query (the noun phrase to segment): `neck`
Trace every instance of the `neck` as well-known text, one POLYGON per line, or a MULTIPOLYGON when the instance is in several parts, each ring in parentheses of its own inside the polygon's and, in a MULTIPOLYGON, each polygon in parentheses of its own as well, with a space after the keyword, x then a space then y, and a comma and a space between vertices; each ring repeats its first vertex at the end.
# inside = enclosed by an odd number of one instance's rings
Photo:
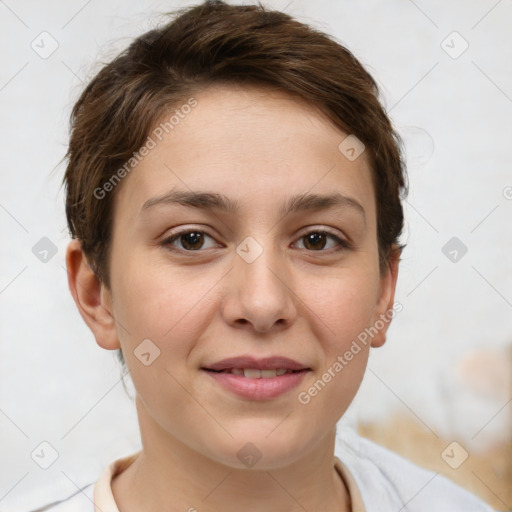
POLYGON ((243 469, 234 468, 218 462, 195 451, 167 433, 143 411, 139 410, 139 421, 141 429, 143 449, 133 463, 124 471, 112 480, 112 491, 120 512, 134 512, 140 510, 151 512, 164 510, 186 512, 238 512, 242 510, 261 512, 271 509, 286 512, 303 512, 307 510, 323 510, 327 512, 350 512, 350 497, 342 479, 334 467, 335 429, 322 439, 314 449, 305 456, 284 467, 269 470, 243 469))

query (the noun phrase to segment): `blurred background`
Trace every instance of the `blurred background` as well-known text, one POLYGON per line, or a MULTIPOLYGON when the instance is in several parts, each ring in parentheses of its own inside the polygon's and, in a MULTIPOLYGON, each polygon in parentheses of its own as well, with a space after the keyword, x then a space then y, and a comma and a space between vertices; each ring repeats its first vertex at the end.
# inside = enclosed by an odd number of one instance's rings
MULTIPOLYGON (((500 510, 512 509, 512 72, 512 0, 450 1, 432 0, 342 1, 268 0, 263 4, 286 12, 330 34, 352 51, 380 83, 384 104, 405 143, 410 186, 406 212, 405 248, 395 298, 404 308, 393 320, 386 345, 372 351, 366 376, 354 402, 340 423, 340 432, 351 428, 421 465, 448 476, 500 510)), ((22 512, 64 498, 96 479, 110 461, 138 450, 140 443, 131 382, 124 388, 115 354, 99 348, 80 316, 68 290, 64 256, 68 240, 61 182, 64 167, 58 164, 66 152, 69 112, 86 82, 136 36, 163 22, 161 13, 196 2, 177 1, 91 0, 52 1, 0 0, 0 110, 3 118, 0 175, 0 230, 2 237, 0 294, 0 511, 22 512), (35 454, 44 452, 56 461, 45 470, 35 454)))

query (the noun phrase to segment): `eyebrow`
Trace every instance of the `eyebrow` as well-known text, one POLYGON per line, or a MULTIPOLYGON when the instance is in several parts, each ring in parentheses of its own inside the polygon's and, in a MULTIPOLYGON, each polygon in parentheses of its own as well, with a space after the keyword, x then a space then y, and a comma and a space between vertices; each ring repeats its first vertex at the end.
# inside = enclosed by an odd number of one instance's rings
MULTIPOLYGON (((199 191, 172 190, 162 195, 152 198, 146 201, 141 208, 140 213, 141 214, 156 206, 180 204, 186 207, 208 210, 219 210, 234 215, 239 212, 240 206, 238 202, 224 195, 215 192, 199 191)), ((366 215, 363 207, 355 198, 339 193, 333 193, 325 195, 305 193, 292 196, 280 207, 279 213, 283 217, 291 213, 307 211, 318 211, 330 209, 337 207, 350 208, 358 212, 366 224, 366 215)))

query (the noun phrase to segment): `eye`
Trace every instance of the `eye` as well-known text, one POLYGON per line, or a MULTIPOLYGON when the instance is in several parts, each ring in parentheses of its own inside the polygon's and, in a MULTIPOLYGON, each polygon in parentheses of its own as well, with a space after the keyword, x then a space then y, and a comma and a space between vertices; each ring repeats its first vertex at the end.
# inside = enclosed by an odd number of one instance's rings
POLYGON ((204 249, 204 238, 206 237, 213 240, 213 238, 201 230, 190 229, 188 230, 184 230, 174 234, 164 240, 161 245, 171 250, 175 249, 188 252, 198 251, 200 249, 204 249), (182 246, 180 247, 172 247, 175 242, 180 242, 182 246))
POLYGON ((299 240, 304 240, 305 249, 310 250, 314 252, 321 252, 325 249, 327 242, 329 238, 335 242, 335 246, 339 246, 334 251, 345 249, 349 249, 350 247, 349 243, 341 239, 337 236, 327 231, 323 230, 313 230, 300 237, 299 240))
MULTIPOLYGON (((188 229, 173 234, 162 241, 160 245, 170 250, 175 250, 183 252, 198 252, 202 249, 207 249, 216 246, 205 247, 205 237, 214 240, 211 236, 199 229, 188 229), (176 247, 175 242, 180 243, 181 247, 176 247)), ((304 249, 313 252, 324 252, 329 239, 334 241, 335 251, 350 248, 350 244, 329 231, 321 230, 313 230, 301 236, 298 241, 305 240, 304 249)), ((333 247, 327 247, 328 250, 333 247)))

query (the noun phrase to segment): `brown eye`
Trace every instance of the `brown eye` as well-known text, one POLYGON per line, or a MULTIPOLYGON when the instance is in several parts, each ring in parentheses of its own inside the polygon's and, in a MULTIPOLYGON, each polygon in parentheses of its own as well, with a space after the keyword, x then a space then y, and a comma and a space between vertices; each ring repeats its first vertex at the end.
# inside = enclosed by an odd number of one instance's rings
POLYGON ((324 248, 326 244, 326 235, 322 233, 312 233, 304 236, 303 238, 305 242, 304 244, 307 249, 315 250, 324 248))
POLYGON ((179 238, 183 247, 187 250, 193 250, 200 249, 204 243, 204 238, 202 233, 198 232, 188 232, 190 233, 182 234, 179 238))
POLYGON ((213 240, 213 238, 202 231, 196 230, 190 230, 186 231, 182 231, 171 236, 164 240, 161 245, 170 249, 174 249, 189 252, 199 251, 200 249, 204 249, 205 237, 213 240), (179 242, 182 247, 176 247, 174 242, 179 242))
MULTIPOLYGON (((308 250, 313 251, 319 252, 324 251, 329 239, 334 240, 334 247, 338 246, 336 250, 342 248, 348 248, 348 244, 335 235, 331 233, 324 231, 312 231, 304 235, 299 239, 304 241, 304 248, 308 250)), ((332 246, 327 248, 328 249, 332 248, 332 246)))

